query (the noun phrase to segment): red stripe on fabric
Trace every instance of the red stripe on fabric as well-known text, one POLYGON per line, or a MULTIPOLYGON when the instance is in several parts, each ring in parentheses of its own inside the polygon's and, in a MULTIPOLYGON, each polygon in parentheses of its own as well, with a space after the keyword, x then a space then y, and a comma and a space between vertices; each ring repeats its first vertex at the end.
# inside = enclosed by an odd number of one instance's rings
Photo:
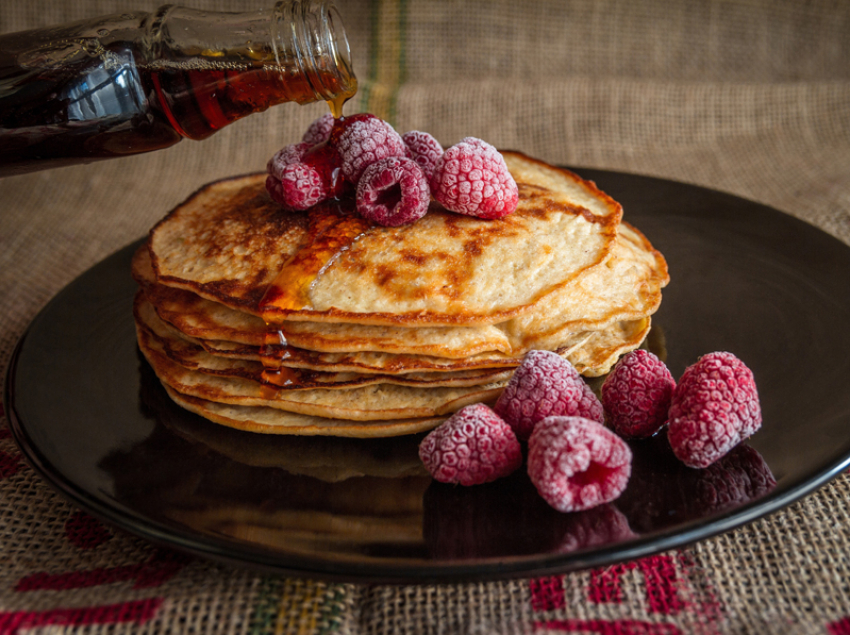
POLYGON ((552 630, 570 633, 596 633, 600 635, 681 635, 682 631, 675 624, 654 623, 635 620, 589 620, 569 619, 567 620, 555 620, 536 622, 534 626, 536 630, 552 630))
POLYGON ((0 451, 0 479, 9 478, 18 472, 22 465, 20 455, 13 455, 0 451))
POLYGON ((85 550, 90 550, 97 547, 113 538, 113 534, 105 525, 95 518, 83 511, 79 511, 71 515, 65 524, 65 536, 70 542, 80 549, 85 550))
POLYGON ((98 624, 134 622, 141 625, 153 618, 163 602, 165 598, 151 598, 146 600, 128 602, 124 603, 80 608, 64 608, 41 611, 0 612, 0 635, 18 635, 21 629, 28 629, 47 626, 80 626, 98 624))
POLYGON ((845 617, 837 621, 829 623, 826 626, 827 633, 830 635, 850 635, 850 616, 845 616, 845 617))
POLYGON ((588 600, 597 604, 606 603, 621 604, 624 600, 622 585, 622 577, 624 573, 638 568, 643 576, 645 588, 645 595, 649 612, 668 615, 677 613, 686 608, 686 604, 679 596, 677 591, 678 581, 678 573, 673 558, 668 555, 657 555, 592 571, 587 593, 588 600))
POLYGON ((45 572, 36 573, 20 579, 15 587, 14 591, 23 592, 41 590, 51 590, 55 591, 77 589, 132 580, 138 576, 142 569, 143 565, 130 565, 126 566, 73 571, 59 574, 49 574, 45 572))
POLYGON ((678 576, 673 559, 666 555, 659 555, 639 560, 638 565, 643 575, 645 582, 650 612, 668 615, 679 613, 686 608, 686 604, 677 594, 678 576))
POLYGON ((592 570, 590 582, 588 589, 588 601, 599 604, 606 603, 613 603, 618 604, 623 602, 623 595, 621 581, 622 576, 626 571, 636 568, 633 562, 615 565, 602 569, 592 570))
POLYGON ((137 564, 114 567, 72 571, 56 574, 42 572, 33 574, 20 579, 14 588, 15 591, 22 592, 42 590, 51 590, 55 591, 75 589, 135 580, 134 588, 148 588, 158 586, 170 579, 186 565, 190 558, 170 551, 158 550, 148 561, 137 564))
POLYGON ((529 581, 529 586, 531 593, 531 606, 534 611, 545 611, 561 609, 565 608, 565 600, 563 584, 563 576, 553 576, 534 579, 529 581))

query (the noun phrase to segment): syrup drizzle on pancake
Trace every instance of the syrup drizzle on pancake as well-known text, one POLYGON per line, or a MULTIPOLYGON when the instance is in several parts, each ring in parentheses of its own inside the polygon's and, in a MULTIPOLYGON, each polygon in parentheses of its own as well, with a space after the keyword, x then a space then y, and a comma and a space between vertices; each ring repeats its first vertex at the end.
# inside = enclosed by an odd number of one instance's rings
POLYGON ((285 310, 309 310, 311 306, 309 296, 310 290, 324 270, 330 265, 371 227, 372 223, 355 214, 353 208, 353 201, 347 199, 323 203, 310 210, 308 234, 305 243, 283 267, 265 293, 259 304, 259 308, 261 312, 270 306, 285 310))
MULTIPOLYGON (((330 265, 371 227, 372 223, 353 213, 353 201, 345 199, 325 202, 309 210, 309 223, 306 241, 296 253, 283 267, 266 291, 258 306, 261 311, 268 306, 291 310, 310 310, 310 290, 324 270, 330 265)), ((285 334, 279 326, 269 324, 265 345, 261 358, 265 367, 262 378, 265 383, 280 386, 297 385, 303 382, 302 373, 280 366, 281 359, 289 359, 293 354, 292 347, 287 345, 285 334), (275 349, 277 353, 272 356, 270 351, 275 349)))

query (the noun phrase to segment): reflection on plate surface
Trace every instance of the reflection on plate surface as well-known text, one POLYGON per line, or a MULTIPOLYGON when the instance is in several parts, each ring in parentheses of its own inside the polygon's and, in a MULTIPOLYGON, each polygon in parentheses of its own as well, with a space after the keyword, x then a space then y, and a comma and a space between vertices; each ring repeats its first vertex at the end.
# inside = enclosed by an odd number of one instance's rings
POLYGON ((136 446, 107 455, 99 466, 112 475, 119 497, 149 516, 178 522, 194 532, 225 536, 283 551, 449 561, 551 553, 560 554, 616 544, 701 516, 730 510, 768 494, 776 482, 759 452, 744 444, 706 470, 689 469, 675 458, 664 436, 630 443, 634 454, 633 475, 625 494, 616 502, 583 512, 564 514, 552 509, 537 493, 523 469, 494 483, 471 488, 433 482, 418 458, 417 447, 424 435, 377 439, 264 436, 226 428, 185 411, 172 402, 146 362, 140 357, 140 402, 143 414, 156 422, 153 434, 136 446), (184 460, 170 465, 151 488, 150 458, 163 454, 162 444, 185 444, 184 460))
POLYGON ((34 321, 15 353, 7 376, 6 403, 15 436, 33 465, 56 487, 91 512, 140 535, 203 556, 279 571, 357 580, 411 581, 488 578, 551 573, 615 562, 672 548, 748 522, 804 495, 845 468, 850 456, 850 396, 844 388, 850 381, 850 293, 850 248, 816 229, 757 204, 696 187, 623 174, 583 171, 623 204, 627 220, 633 220, 666 256, 672 275, 648 346, 664 358, 676 377, 702 353, 730 349, 754 370, 762 400, 765 426, 752 439, 706 470, 688 469, 674 458, 663 435, 631 444, 634 454, 633 474, 626 492, 613 503, 580 513, 562 514, 545 505, 522 470, 495 483, 465 489, 433 482, 418 462, 417 447, 422 435, 377 440, 259 436, 215 425, 174 405, 136 350, 131 310, 135 286, 128 273, 132 245, 101 263, 64 289, 34 321))

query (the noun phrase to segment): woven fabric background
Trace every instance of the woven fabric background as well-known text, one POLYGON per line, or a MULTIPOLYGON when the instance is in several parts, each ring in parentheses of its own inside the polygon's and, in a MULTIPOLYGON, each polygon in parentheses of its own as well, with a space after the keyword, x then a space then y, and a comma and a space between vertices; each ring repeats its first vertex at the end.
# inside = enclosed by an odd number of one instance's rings
MULTIPOLYGON (((850 4, 837 0, 649 0, 495 1, 339 0, 362 88, 345 112, 369 111, 390 120, 399 130, 426 129, 448 146, 468 134, 560 164, 618 170, 695 183, 750 198, 807 221, 850 244, 850 4)), ((91 633, 527 633, 850 633, 850 480, 844 475, 786 510, 692 547, 607 568, 541 579, 433 586, 362 586, 265 575, 185 557, 110 528, 65 502, 25 465, 3 420, 0 424, 0 633, 24 633, 30 628, 91 633)), ((99 260, 144 234, 164 213, 208 180, 263 168, 268 157, 283 144, 297 140, 308 123, 327 109, 320 105, 279 107, 236 123, 202 143, 187 141, 162 152, 0 180, 0 363, 5 368, 17 339, 37 312, 63 286, 99 260)), ((33 0, 1 3, 0 33, 128 10, 150 10, 157 5, 143 0, 33 0)), ((269 2, 194 0, 187 6, 236 10, 267 6, 269 2)))

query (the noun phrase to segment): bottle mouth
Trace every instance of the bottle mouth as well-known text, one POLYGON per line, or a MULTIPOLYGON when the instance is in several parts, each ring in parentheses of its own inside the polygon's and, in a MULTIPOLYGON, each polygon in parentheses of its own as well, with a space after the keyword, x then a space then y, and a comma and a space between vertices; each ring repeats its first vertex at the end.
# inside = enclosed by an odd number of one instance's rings
POLYGON ((275 39, 279 65, 282 69, 294 64, 300 74, 308 80, 317 97, 327 101, 350 97, 356 92, 357 81, 352 68, 350 48, 340 14, 331 0, 283 0, 276 4, 274 24, 276 28, 275 39))

